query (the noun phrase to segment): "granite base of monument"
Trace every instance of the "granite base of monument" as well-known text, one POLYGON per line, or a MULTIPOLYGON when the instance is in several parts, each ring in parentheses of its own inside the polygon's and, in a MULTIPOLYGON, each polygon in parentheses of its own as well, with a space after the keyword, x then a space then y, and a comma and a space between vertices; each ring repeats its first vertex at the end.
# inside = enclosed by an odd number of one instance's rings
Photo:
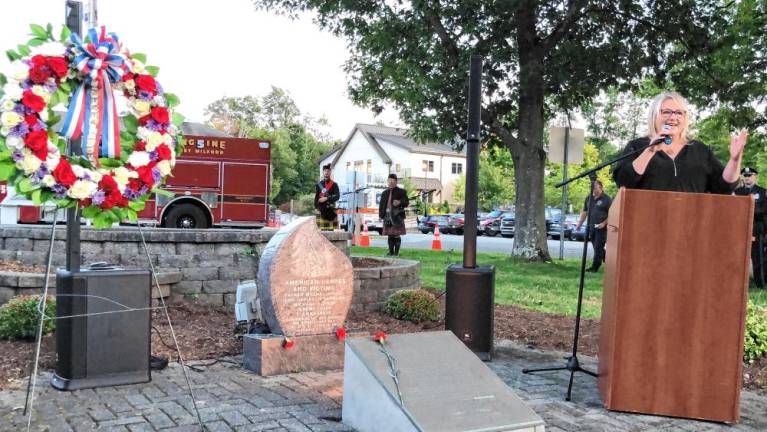
MULTIPOLYGON (((291 337, 294 346, 288 349, 283 346, 285 339, 284 335, 264 334, 249 334, 243 336, 243 367, 262 376, 268 376, 310 371, 335 370, 341 369, 344 364, 344 341, 338 339, 335 334, 312 335, 291 337)), ((369 337, 367 332, 348 332, 346 338, 352 338, 369 337)))
POLYGON ((398 370, 399 390, 402 396, 401 405, 396 385, 390 374, 390 366, 379 344, 369 338, 352 339, 347 342, 345 352, 342 417, 343 423, 361 432, 405 432, 512 431, 543 432, 545 427, 542 419, 530 408, 471 351, 450 331, 391 335, 386 342, 386 348, 396 361, 398 370))

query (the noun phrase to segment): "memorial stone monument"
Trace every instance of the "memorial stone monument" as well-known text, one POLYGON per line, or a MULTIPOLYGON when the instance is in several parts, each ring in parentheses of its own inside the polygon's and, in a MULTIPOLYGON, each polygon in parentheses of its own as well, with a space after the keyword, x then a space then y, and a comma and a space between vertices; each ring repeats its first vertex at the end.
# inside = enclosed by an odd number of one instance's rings
POLYGON ((304 217, 296 220, 278 231, 267 244, 260 259, 257 283, 258 299, 263 319, 270 330, 270 334, 249 334, 244 337, 243 346, 245 367, 264 376, 312 370, 339 369, 343 366, 344 341, 336 332, 344 323, 352 300, 353 290, 353 271, 351 262, 348 257, 323 236, 317 227, 313 217, 304 217))

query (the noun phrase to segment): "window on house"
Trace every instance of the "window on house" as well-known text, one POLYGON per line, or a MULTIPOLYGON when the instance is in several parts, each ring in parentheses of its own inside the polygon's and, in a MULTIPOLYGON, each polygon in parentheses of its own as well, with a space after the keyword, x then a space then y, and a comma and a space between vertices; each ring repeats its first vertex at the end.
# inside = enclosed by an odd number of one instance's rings
POLYGON ((351 169, 351 163, 349 160, 346 164, 346 171, 350 171, 351 169))
POLYGON ((397 173, 401 173, 401 165, 399 164, 395 164, 395 172, 397 173))
POLYGON ((367 182, 372 182, 372 160, 368 159, 370 160, 367 160, 367 172, 366 170, 367 178, 367 182))
POLYGON ((434 172, 434 161, 427 160, 423 160, 422 163, 422 171, 427 172, 434 172))
POLYGON ((462 163, 452 163, 452 174, 462 174, 463 170, 463 167, 462 163))

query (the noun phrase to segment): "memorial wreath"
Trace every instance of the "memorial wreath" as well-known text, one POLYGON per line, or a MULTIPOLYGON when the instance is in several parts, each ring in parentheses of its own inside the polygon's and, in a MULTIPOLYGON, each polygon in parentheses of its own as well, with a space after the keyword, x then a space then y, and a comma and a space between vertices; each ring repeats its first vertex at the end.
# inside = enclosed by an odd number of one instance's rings
POLYGON ((128 52, 115 34, 91 29, 85 40, 63 28, 57 40, 50 24, 46 27, 32 24, 32 38, 28 42, 5 52, 11 63, 8 75, 0 75, 0 179, 15 187, 17 194, 25 196, 38 205, 52 200, 58 208, 81 207, 85 218, 93 219, 95 227, 108 227, 125 220, 135 220, 151 193, 167 193, 158 188, 171 172, 183 145, 179 135, 183 116, 171 110, 180 102, 175 95, 165 92, 155 77, 160 69, 146 65, 146 55, 128 52), (124 95, 128 113, 118 116, 116 93, 124 95), (77 146, 67 152, 67 145, 77 146))

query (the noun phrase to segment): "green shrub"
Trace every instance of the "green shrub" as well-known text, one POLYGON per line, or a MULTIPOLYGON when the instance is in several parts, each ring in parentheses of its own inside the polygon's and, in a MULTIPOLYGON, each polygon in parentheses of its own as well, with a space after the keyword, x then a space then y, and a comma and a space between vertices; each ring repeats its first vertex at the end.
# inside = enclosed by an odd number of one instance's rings
MULTIPOLYGON (((39 320, 38 304, 41 298, 40 294, 31 296, 21 296, 13 298, 7 303, 0 307, 0 339, 27 339, 36 337, 39 320)), ((55 298, 49 296, 46 305, 46 316, 55 318, 56 310, 55 298)), ((55 329, 55 320, 46 320, 43 329, 43 335, 53 332, 55 329)))
POLYGON ((749 301, 745 329, 745 338, 744 361, 749 362, 757 359, 767 354, 767 308, 757 306, 753 302, 749 301))
POLYGON ((408 320, 413 322, 430 321, 434 321, 438 319, 440 314, 439 305, 434 295, 427 291, 422 289, 416 290, 401 290, 389 296, 384 305, 384 312, 393 317, 399 319, 408 320))

